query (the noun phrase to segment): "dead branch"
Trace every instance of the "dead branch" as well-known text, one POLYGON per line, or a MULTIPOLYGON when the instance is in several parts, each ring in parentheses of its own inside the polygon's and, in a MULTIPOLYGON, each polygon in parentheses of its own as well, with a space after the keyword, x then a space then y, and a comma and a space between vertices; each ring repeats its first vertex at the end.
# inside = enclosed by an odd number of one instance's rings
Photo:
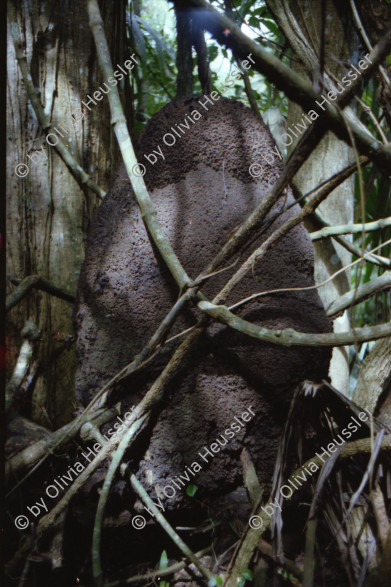
POLYGON ((97 587, 103 587, 103 574, 100 555, 101 536, 101 532, 104 513, 111 486, 116 472, 121 463, 124 454, 130 442, 137 432, 142 426, 147 417, 147 414, 133 424, 123 435, 116 450, 113 455, 111 462, 108 469, 100 495, 95 517, 95 521, 93 531, 93 535, 91 551, 94 583, 97 587))
MULTIPOLYGON (((256 514, 259 523, 257 528, 253 528, 249 527, 246 531, 245 537, 242 545, 236 558, 235 564, 225 585, 227 587, 237 587, 237 580, 241 575, 243 570, 247 568, 259 541, 261 537, 270 524, 271 518, 260 507, 256 514)), ((339 457, 344 459, 360 453, 372 453, 372 438, 366 438, 345 444, 340 451, 339 457)), ((391 435, 389 434, 383 437, 381 448, 384 450, 391 451, 391 435)), ((324 463, 318 456, 314 456, 302 466, 307 467, 312 461, 321 469, 324 463)), ((301 467, 288 477, 286 484, 290 481, 294 481, 295 477, 300 471, 301 467)), ((265 507, 270 506, 273 500, 271 498, 265 507)), ((301 489, 296 490, 292 488, 293 494, 301 489)), ((290 500, 292 496, 285 499, 290 500)))
MULTIPOLYGON (((271 53, 262 48, 254 41, 248 38, 235 23, 204 0, 188 0, 187 4, 195 8, 202 9, 204 16, 205 26, 221 45, 225 45, 233 51, 235 57, 243 58, 250 53, 254 59, 254 69, 265 76, 290 99, 307 111, 313 108, 316 102, 323 99, 314 89, 312 84, 296 73, 271 53)), ((346 106, 354 96, 361 84, 361 80, 355 80, 336 103, 337 107, 327 103, 323 112, 323 122, 341 139, 351 145, 349 133, 353 136, 356 145, 361 154, 368 155, 381 170, 388 176, 391 165, 391 150, 373 137, 369 132, 347 118, 340 110, 346 106)), ((372 63, 362 74, 361 79, 365 80, 369 78, 386 55, 391 46, 391 30, 389 30, 371 52, 369 59, 372 63)), ((320 121, 316 120, 315 125, 320 121)))
MULTIPOLYGON (((359 248, 349 241, 341 236, 333 236, 333 238, 340 244, 350 252, 359 258, 363 252, 359 248)), ((384 267, 391 267, 391 259, 374 254, 367 257, 366 258, 367 261, 384 267)), ((330 227, 331 225, 322 218, 318 211, 314 211, 313 216, 317 223, 324 227, 330 227)))
MULTIPOLYGON (((111 114, 111 121, 121 152, 131 184, 135 194, 145 225, 168 268, 181 290, 187 286, 191 286, 193 280, 189 278, 176 255, 159 222, 143 178, 143 173, 134 173, 135 165, 140 170, 129 134, 117 87, 113 87, 108 95, 111 114)), ((96 47, 99 64, 105 79, 114 75, 108 46, 104 30, 104 25, 97 0, 87 0, 87 7, 90 25, 96 47)))
MULTIPOLYGON (((127 579, 123 580, 112 581, 105 583, 105 587, 118 587, 123 584, 139 583, 143 581, 147 582, 152 581, 161 577, 170 575, 187 567, 189 562, 184 561, 180 561, 171 565, 164 569, 159 569, 149 573, 142 575, 132 576, 127 579)), ((211 551, 212 547, 210 546, 200 551, 195 553, 195 556, 200 559, 211 551)))
POLYGON ((147 507, 153 512, 154 516, 159 523, 176 545, 183 553, 198 569, 208 581, 214 581, 215 577, 208 568, 204 566, 194 553, 193 553, 163 516, 149 496, 145 489, 133 473, 130 477, 130 481, 133 487, 147 507))
POLYGON ((11 293, 7 296, 6 303, 6 310, 7 312, 20 302, 31 289, 34 288, 44 291, 54 296, 64 300, 70 303, 75 303, 75 296, 66 292, 61 288, 53 284, 49 281, 38 275, 31 275, 24 278, 20 283, 15 280, 10 280, 19 286, 11 293))
POLYGON ((224 306, 213 304, 202 300, 198 305, 201 310, 216 320, 230 327, 258 340, 284 346, 341 346, 374 340, 386 337, 391 336, 391 322, 374 326, 358 328, 350 331, 334 333, 302 333, 289 328, 280 330, 273 330, 264 328, 251 323, 239 317, 234 314, 224 306))
POLYGON ((310 237, 312 241, 338 235, 353 234, 369 232, 383 229, 391 226, 391 217, 386 218, 371 222, 360 224, 351 224, 335 226, 326 227, 320 230, 310 233, 310 237))
MULTIPOLYGON (((26 470, 31 469, 39 459, 47 458, 61 442, 67 442, 74 438, 85 422, 91 422, 97 426, 101 426, 121 413, 115 408, 110 409, 96 411, 86 417, 79 427, 74 426, 75 421, 68 423, 56 431, 51 433, 48 437, 41 440, 26 448, 14 456, 6 463, 5 470, 5 479, 7 484, 13 478, 17 478, 26 470)), ((14 491, 23 481, 22 480, 10 491, 8 495, 14 491)), ((30 471, 31 473, 35 468, 30 471)))
POLYGON ((391 287, 391 272, 387 271, 380 276, 344 294, 331 303, 327 311, 327 316, 333 316, 338 314, 348 308, 359 303, 374 294, 391 287))

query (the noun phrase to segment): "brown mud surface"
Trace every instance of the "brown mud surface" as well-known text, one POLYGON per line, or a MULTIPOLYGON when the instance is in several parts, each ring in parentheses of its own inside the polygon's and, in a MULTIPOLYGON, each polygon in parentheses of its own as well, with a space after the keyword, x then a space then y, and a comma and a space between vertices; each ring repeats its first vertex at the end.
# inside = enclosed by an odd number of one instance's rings
MULTIPOLYGON (((241 449, 247 447, 255 465, 260 482, 271 482, 278 440, 295 386, 304 379, 319 380, 327 376, 330 350, 305 347, 288 348, 258 342, 220 325, 212 325, 181 373, 166 391, 161 412, 154 418, 150 441, 139 445, 138 475, 153 498, 158 495, 169 510, 189 502, 184 489, 178 489, 172 499, 165 498, 161 490, 196 461, 203 467, 190 481, 200 488, 199 495, 212 496, 242 485, 241 449), (256 415, 207 463, 197 454, 216 441, 250 405, 256 415)), ((146 166, 145 180, 161 225, 189 276, 195 278, 213 258, 232 232, 265 196, 282 171, 282 165, 275 152, 272 165, 262 161, 261 154, 271 154, 275 144, 267 128, 253 112, 240 103, 222 97, 206 111, 198 102, 199 98, 174 100, 152 117, 139 140, 138 160, 146 166), (260 163, 264 170, 261 178, 253 179, 248 170, 253 163, 260 163), (158 155, 154 166, 143 157, 160 148, 165 159, 158 155), (174 146, 164 145, 164 133, 171 133, 176 139, 174 146), (203 116, 193 124, 186 115, 193 116, 196 109, 203 116), (175 125, 186 124, 190 125, 183 135, 175 125)), ((85 405, 115 373, 131 361, 143 347, 178 297, 178 288, 159 258, 147 233, 125 170, 121 168, 90 229, 85 262, 81 274, 75 320, 79 361, 76 392, 85 405)), ((313 286, 313 251, 311 241, 303 225, 299 225, 274 246, 233 291, 226 305, 232 304, 256 292, 278 288, 313 286)), ((316 290, 273 294, 259 298, 237 311, 240 316, 268 328, 291 328, 305 332, 325 332, 333 330, 316 290)), ((167 351, 142 373, 123 383, 121 391, 127 405, 136 404, 145 393, 174 348, 169 345, 167 351)), ((300 210, 297 205, 278 217, 241 256, 242 261, 274 230, 300 210)), ((210 301, 239 266, 240 262, 235 267, 215 276, 201 287, 210 301)), ((196 307, 190 307, 177 321, 170 336, 194 324, 200 315, 196 307)), ((295 201, 289 189, 270 212, 269 217, 295 201)))

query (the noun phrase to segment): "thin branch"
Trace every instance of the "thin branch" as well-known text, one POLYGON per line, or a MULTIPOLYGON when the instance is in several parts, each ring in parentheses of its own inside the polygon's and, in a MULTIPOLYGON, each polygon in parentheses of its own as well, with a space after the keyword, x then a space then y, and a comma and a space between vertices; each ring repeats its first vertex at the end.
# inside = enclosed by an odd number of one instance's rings
MULTIPOLYGON (((356 22, 357 27, 369 51, 371 51, 372 47, 369 39, 363 26, 358 12, 355 4, 354 0, 350 0, 350 3, 353 15, 356 22)), ((391 88, 391 84, 387 74, 382 65, 380 65, 379 70, 382 76, 385 83, 391 88)))
POLYGON ((53 284, 49 281, 38 275, 31 275, 24 278, 18 285, 18 287, 9 294, 6 299, 6 310, 7 312, 19 303, 30 290, 30 289, 35 288, 39 289, 68 302, 74 304, 76 297, 66 292, 61 288, 53 284))
POLYGON ((361 224, 350 224, 326 227, 320 230, 310 233, 310 237, 312 241, 337 235, 354 234, 366 232, 370 232, 383 229, 391 226, 391 217, 380 219, 379 220, 361 224))
MULTIPOLYGON (((208 16, 204 18, 206 27, 221 45, 225 45, 233 51, 236 57, 242 58, 251 53, 254 61, 254 69, 264 75, 292 100, 308 111, 316 107, 316 101, 322 102, 323 98, 315 91, 311 83, 296 73, 271 53, 262 48, 259 44, 247 37, 234 22, 202 0, 188 0, 187 4, 203 10, 208 16), (228 29, 230 34, 225 34, 228 29)), ((371 133, 343 115, 339 110, 347 105, 356 93, 361 84, 361 80, 367 80, 377 67, 379 62, 385 57, 391 46, 391 30, 389 30, 371 52, 369 58, 370 64, 344 93, 340 97, 337 108, 331 104, 327 103, 322 107, 321 124, 326 125, 341 139, 350 144, 350 138, 346 127, 350 129, 360 153, 368 155, 388 177, 391 166, 391 150, 373 137, 371 133)), ((316 120, 315 125, 320 121, 316 120)))
POLYGON ((367 113, 371 119, 373 123, 377 129, 385 145, 388 145, 389 142, 379 122, 369 106, 368 106, 357 96, 356 95, 355 99, 361 106, 365 113, 367 113))
MULTIPOLYGON (((356 256, 361 258, 362 251, 352 243, 346 239, 340 236, 334 236, 333 238, 340 244, 350 252, 356 256)), ((374 264, 387 268, 391 267, 391 259, 378 255, 372 254, 365 257, 365 260, 374 264)), ((324 227, 328 227, 333 226, 325 221, 318 211, 313 212, 313 216, 320 225, 324 227)))
POLYGON ((349 177, 352 172, 352 168, 348 167, 342 172, 334 177, 309 200, 303 207, 297 215, 290 218, 270 235, 246 260, 226 284, 213 301, 216 304, 220 304, 226 300, 228 295, 233 289, 254 266, 255 263, 265 256, 267 251, 278 241, 293 228, 302 222, 305 217, 313 213, 316 208, 341 182, 344 176, 349 177))
MULTIPOLYGON (((189 566, 187 561, 180 561, 169 566, 164 569, 158 569, 152 572, 142 575, 132 576, 127 579, 123 579, 109 582, 105 583, 105 587, 118 587, 124 584, 139 583, 141 582, 159 580, 160 576, 161 577, 170 575, 185 568, 189 566)), ((194 554, 199 559, 210 552, 213 548, 210 546, 194 554)))
MULTIPOLYGON (((183 363, 183 358, 187 356, 190 349, 193 349, 194 343, 198 341, 199 336, 204 329, 200 328, 192 332, 182 344, 180 345, 167 365, 140 402, 132 412, 131 416, 124 422, 124 429, 123 434, 125 434, 127 429, 138 419, 149 413, 155 405, 159 403, 163 397, 166 388, 173 375, 177 373, 178 369, 183 363)), ((112 452, 120 441, 118 437, 113 436, 103 447, 91 463, 80 474, 75 480, 67 492, 56 505, 51 512, 42 517, 39 522, 37 528, 37 534, 40 538, 50 529, 57 518, 67 508, 68 504, 71 499, 89 478, 93 472, 112 452)))
POLYGON ((262 538, 259 540, 258 547, 259 551, 264 555, 272 559, 277 565, 281 565, 286 568, 288 572, 295 576, 295 577, 301 581, 303 576, 303 572, 293 561, 289 559, 284 556, 284 560, 283 563, 277 559, 273 552, 273 547, 267 542, 262 538))
MULTIPOLYGON (((361 262, 372 255, 373 250, 374 251, 384 246, 381 244, 357 259, 347 265, 342 267, 330 276, 324 281, 318 284, 314 284, 313 286, 300 286, 292 288, 279 288, 256 293, 232 305, 228 309, 231 311, 246 304, 255 299, 268 295, 279 293, 284 293, 298 291, 308 291, 322 287, 327 284, 340 274, 345 272, 348 269, 361 262)), ((390 240, 383 244, 391 243, 391 238, 390 240)))
POLYGON ((386 289, 391 288, 391 272, 388 271, 380 276, 342 295, 331 303, 327 310, 327 316, 333 316, 338 314, 348 308, 359 303, 374 294, 386 289))
MULTIPOLYGON (((143 177, 142 169, 138 163, 128 131, 117 87, 113 87, 108 95, 111 113, 111 121, 121 152, 131 184, 141 211, 143 220, 155 244, 167 266, 181 290, 187 286, 191 286, 192 281, 186 273, 178 259, 158 220, 157 215, 147 190, 143 177), (134 172, 137 167, 138 171, 134 172)), ((104 25, 97 0, 87 0, 87 7, 91 29, 95 42, 98 59, 103 76, 107 79, 114 74, 108 46, 104 30, 104 25)))
MULTIPOLYGON (((237 587, 237 582, 242 573, 248 566, 261 537, 270 525, 272 518, 266 513, 268 506, 273 508, 273 498, 263 508, 259 508, 255 515, 257 516, 257 523, 247 528, 243 542, 236 558, 234 566, 224 587, 237 587)), ((364 453, 371 453, 373 447, 372 438, 366 438, 344 444, 340 452, 339 458, 348 458, 357 454, 364 453)), ((290 500, 295 493, 302 488, 294 489, 295 476, 299 474, 302 469, 309 466, 312 461, 320 470, 325 464, 320 457, 316 455, 306 461, 306 463, 300 467, 287 479, 286 484, 293 485, 291 496, 284 499, 290 500)), ((381 448, 384 450, 391 451, 391 436, 390 434, 383 437, 381 448)))
MULTIPOLYGON (((17 19, 16 9, 13 2, 8 1, 7 5, 10 24, 11 33, 15 49, 15 53, 28 97, 38 121, 46 135, 50 133, 54 127, 45 114, 32 80, 23 48, 23 44, 17 19)), ((60 137, 56 134, 58 141, 53 147, 64 162, 72 175, 83 190, 85 185, 96 193, 100 198, 104 198, 105 192, 91 180, 91 176, 84 171, 77 161, 69 151, 60 137)))
POLYGON ((232 328, 258 340, 288 347, 293 346, 343 346, 360 342, 364 342, 386 337, 391 335, 391 322, 369 327, 368 326, 344 332, 332 333, 307 333, 299 332, 289 328, 275 330, 267 329, 249 322, 237 316, 228 310, 225 306, 217 305, 202 300, 198 305, 201 310, 216 320, 232 328))
POLYGON ((103 575, 100 556, 101 536, 101 532, 104 513, 110 489, 116 472, 121 463, 124 454, 131 440, 147 418, 146 414, 134 423, 123 435, 117 448, 113 455, 110 465, 107 472, 103 486, 101 490, 95 518, 91 551, 94 582, 95 587, 103 587, 103 575))
MULTIPOLYGON (((69 441, 75 437, 81 426, 91 423, 97 426, 101 426, 121 413, 115 408, 103 410, 97 410, 84 419, 79 428, 75 427, 75 421, 68 423, 48 436, 19 452, 6 463, 5 472, 5 479, 7 484, 13 477, 18 477, 24 470, 29 468, 36 463, 39 459, 46 458, 51 455, 56 447, 62 442, 69 441)), ((27 477, 26 477, 10 490, 5 497, 7 497, 13 493, 27 477)))
POLYGON ((130 477, 131 484, 144 503, 153 513, 155 518, 177 546, 183 553, 196 567, 208 581, 214 581, 215 577, 208 568, 204 566, 194 553, 193 553, 163 516, 149 496, 142 485, 133 473, 130 477))

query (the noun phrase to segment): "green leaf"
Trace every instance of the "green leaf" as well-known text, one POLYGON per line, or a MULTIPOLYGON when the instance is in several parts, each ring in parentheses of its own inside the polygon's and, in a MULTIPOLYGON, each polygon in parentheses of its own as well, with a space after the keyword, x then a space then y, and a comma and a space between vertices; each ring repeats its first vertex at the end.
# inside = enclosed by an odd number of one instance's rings
POLYGON ((207 585, 209 586, 207 587, 215 587, 216 585, 221 586, 223 585, 223 580, 220 576, 216 576, 209 580, 207 585))
POLYGON ((244 587, 246 581, 252 581, 253 579, 253 575, 250 569, 245 569, 242 573, 240 577, 237 582, 238 586, 239 587, 244 587))
POLYGON ((191 484, 186 488, 186 492, 188 496, 193 497, 195 497, 194 496, 198 489, 198 486, 191 484))
POLYGON ((129 28, 134 41, 135 47, 140 57, 140 58, 144 65, 146 62, 146 46, 142 32, 138 23, 137 18, 134 14, 127 11, 127 24, 129 28))
POLYGON ((168 561, 167 554, 165 550, 163 550, 161 556, 159 564, 159 569, 161 570, 166 569, 168 565, 168 561))
POLYGON ((170 57, 175 62, 175 54, 172 50, 156 32, 146 21, 137 16, 135 16, 140 25, 142 25, 145 30, 153 37, 158 55, 163 59, 164 58, 163 54, 164 50, 170 57))
MULTIPOLYGON (((163 550, 161 556, 159 564, 159 570, 163 570, 167 568, 168 566, 168 559, 167 554, 165 550, 163 550)), ((162 587, 170 587, 170 586, 169 582, 163 580, 159 582, 159 586, 162 587)))
POLYGON ((210 45, 208 48, 208 58, 210 63, 217 57, 219 52, 218 47, 214 45, 210 45))
POLYGON ((252 581, 253 579, 253 575, 250 569, 245 569, 242 573, 242 575, 241 575, 245 580, 252 581))
POLYGON ((278 38, 280 34, 280 32, 274 21, 267 19, 262 19, 262 24, 263 24, 278 38))
POLYGON ((258 18, 254 16, 250 16, 249 21, 248 19, 248 24, 253 27, 258 28, 259 28, 259 26, 260 22, 258 18))

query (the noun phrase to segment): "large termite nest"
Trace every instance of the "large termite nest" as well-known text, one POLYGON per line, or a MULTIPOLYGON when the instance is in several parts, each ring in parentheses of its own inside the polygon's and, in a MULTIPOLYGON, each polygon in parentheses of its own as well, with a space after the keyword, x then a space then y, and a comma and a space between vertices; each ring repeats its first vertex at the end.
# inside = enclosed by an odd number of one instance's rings
MULTIPOLYGON (((330 351, 313 347, 286 347, 262 343, 221 325, 212 324, 164 395, 160 409, 144 438, 131 453, 139 477, 153 497, 160 496, 169 509, 184 503, 187 497, 184 489, 178 490, 173 498, 167 500, 161 490, 196 461, 203 467, 191 480, 206 495, 220 494, 242 484, 241 450, 246 446, 254 463, 260 481, 270 483, 278 440, 296 383, 306 379, 319 380, 327 376, 330 351), (250 405, 256 415, 207 463, 197 454, 216 440, 250 405)), ((138 142, 138 161, 146 166, 145 180, 160 222, 181 263, 191 278, 196 278, 217 253, 235 229, 265 197, 283 169, 272 137, 260 118, 239 102, 222 98, 207 110, 193 97, 172 101, 153 116, 138 142), (259 162, 264 167, 261 177, 254 179, 249 173, 249 166, 259 162), (162 140, 167 132, 175 138, 175 144, 169 146, 162 140), (158 153, 154 166, 143 156, 158 153), (202 115, 196 121, 195 109, 202 115), (260 155, 269 155, 267 163, 260 155)), ((143 347, 178 298, 178 288, 147 233, 125 170, 121 168, 90 229, 85 261, 81 275, 75 320, 79 361, 76 392, 85 405, 113 375, 132 360, 143 347)), ((256 292, 285 288, 304 288, 313 285, 313 247, 304 226, 300 224, 275 244, 233 291, 226 302, 228 306, 256 292)), ((305 332, 325 332, 333 330, 316 290, 272 293, 256 299, 236 311, 242 318, 271 329, 291 328, 305 332)), ((299 211, 292 194, 289 188, 268 214, 268 219, 254 237, 235 266, 210 278, 201 289, 210 301, 250 253, 275 230, 299 211)), ((169 344, 161 355, 143 371, 122 384, 119 391, 127 406, 138 402, 147 391, 178 344, 180 339, 169 344)), ((201 313, 194 304, 184 311, 170 333, 170 337, 195 324, 201 313)), ((174 140, 166 135, 166 142, 172 144, 174 140)))

